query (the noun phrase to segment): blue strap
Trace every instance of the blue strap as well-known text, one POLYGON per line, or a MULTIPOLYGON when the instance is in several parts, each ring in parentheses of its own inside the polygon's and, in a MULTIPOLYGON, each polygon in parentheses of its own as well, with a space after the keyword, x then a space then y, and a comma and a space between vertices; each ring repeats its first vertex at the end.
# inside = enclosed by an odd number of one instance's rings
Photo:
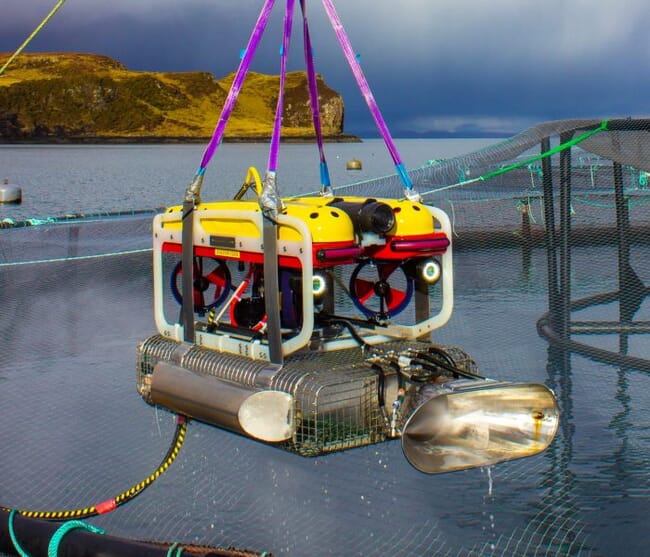
POLYGON ((59 546, 64 536, 71 531, 75 529, 83 529, 93 533, 102 535, 106 532, 103 529, 93 526, 82 521, 75 520, 64 523, 53 535, 48 546, 48 557, 57 557, 59 546))
POLYGON ((327 163, 324 159, 324 154, 323 159, 320 164, 320 174, 322 189, 322 193, 330 193, 330 185, 331 185, 329 173, 327 163))

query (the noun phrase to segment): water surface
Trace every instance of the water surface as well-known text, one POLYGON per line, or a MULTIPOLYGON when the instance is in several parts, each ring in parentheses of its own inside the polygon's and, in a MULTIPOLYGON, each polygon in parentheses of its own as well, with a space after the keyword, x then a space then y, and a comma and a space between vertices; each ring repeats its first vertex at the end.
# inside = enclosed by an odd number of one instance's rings
MULTIPOLYGON (((404 460, 398 441, 307 459, 198 423, 190 424, 186 443, 176 463, 149 490, 116 512, 90 520, 111 534, 136 538, 224 545, 270 551, 277 555, 483 555, 487 556, 572 555, 594 556, 644 555, 650 542, 650 476, 649 378, 645 373, 611 367, 578 356, 558 357, 536 333, 536 322, 547 306, 545 255, 534 249, 529 267, 523 266, 521 252, 514 248, 455 253, 456 300, 450 324, 434 334, 433 341, 461 345, 475 358, 484 374, 503 380, 543 382, 556 391, 562 412, 561 428, 551 448, 541 455, 492 467, 436 476, 420 474, 404 460)), ((0 266, 0 406, 6 422, 0 433, 0 504, 22 508, 49 509, 74 508, 106 500, 144 478, 157 466, 173 436, 173 417, 144 403, 135 390, 135 344, 153 333, 150 252, 124 253, 150 246, 149 217, 0 231, 2 261, 51 260, 47 262, 0 266), (105 253, 113 255, 80 259, 70 257, 105 253)), ((3 215, 43 216, 74 211, 114 211, 178 203, 202 150, 196 146, 122 147, 5 147, 0 148, 0 167, 22 182, 25 191, 38 191, 20 207, 0 207, 3 215)), ((615 289, 615 248, 595 246, 574 249, 573 298, 615 289)), ((221 178, 232 193, 243 177, 240 167, 250 163, 265 167, 265 145, 224 145, 224 159, 233 163, 232 176, 221 178)), ((332 145, 340 179, 354 179, 342 166, 352 156, 363 159, 370 175, 392 170, 390 162, 373 168, 373 149, 384 149, 380 142, 332 145)), ((289 145, 281 157, 296 170, 287 194, 319 179, 304 157, 315 155, 309 145, 289 145)), ((650 247, 633 246, 632 261, 643 281, 650 278, 650 247)), ((414 158, 433 158, 441 151, 424 142, 404 151, 414 158)), ((609 318, 617 308, 602 306, 586 310, 585 318, 609 318)), ((631 340, 631 351, 650 358, 650 346, 640 337, 631 340)), ((617 338, 600 337, 593 342, 615 347, 617 338)), ((647 320, 650 308, 644 305, 640 315, 647 320)))

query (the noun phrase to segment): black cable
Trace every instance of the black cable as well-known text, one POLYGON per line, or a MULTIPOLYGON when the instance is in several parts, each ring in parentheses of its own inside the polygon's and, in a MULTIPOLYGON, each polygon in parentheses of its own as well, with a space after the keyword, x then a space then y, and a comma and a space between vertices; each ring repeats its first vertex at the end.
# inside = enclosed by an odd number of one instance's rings
POLYGON ((385 406, 385 373, 382 367, 378 363, 374 363, 370 366, 377 373, 378 379, 378 402, 381 409, 385 406))
POLYGON ((364 349, 371 349, 373 346, 366 342, 363 338, 358 332, 350 321, 346 319, 338 317, 327 317, 322 320, 328 324, 339 324, 343 325, 347 328, 351 335, 354 340, 364 349))
POLYGON ((433 346, 429 346, 426 353, 432 354, 436 354, 443 358, 451 367, 456 368, 456 362, 447 352, 440 348, 433 346))
POLYGON ((461 369, 457 367, 454 361, 447 353, 440 349, 435 347, 430 347, 429 350, 432 354, 436 354, 443 358, 446 362, 441 361, 434 358, 429 354, 421 352, 417 352, 418 357, 422 358, 428 362, 444 369, 450 372, 455 376, 460 376, 471 379, 486 379, 483 376, 467 371, 461 369))
POLYGON ((411 378, 406 376, 400 367, 397 362, 391 361, 389 364, 391 368, 395 371, 398 383, 398 389, 404 388, 404 382, 405 378, 410 379, 411 378))

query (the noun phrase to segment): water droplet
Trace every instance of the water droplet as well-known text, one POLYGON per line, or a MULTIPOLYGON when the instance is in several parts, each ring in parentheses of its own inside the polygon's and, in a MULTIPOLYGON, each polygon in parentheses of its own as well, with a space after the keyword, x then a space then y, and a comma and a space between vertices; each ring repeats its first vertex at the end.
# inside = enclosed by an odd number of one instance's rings
POLYGON ((493 481, 491 471, 491 466, 488 466, 486 470, 487 470, 488 484, 488 495, 492 497, 493 491, 493 481))

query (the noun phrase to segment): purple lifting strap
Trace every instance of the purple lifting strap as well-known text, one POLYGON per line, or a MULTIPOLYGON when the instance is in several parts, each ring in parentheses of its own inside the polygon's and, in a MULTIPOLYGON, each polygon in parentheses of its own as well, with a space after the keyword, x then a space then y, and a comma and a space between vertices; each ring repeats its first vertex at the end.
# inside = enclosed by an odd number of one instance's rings
POLYGON ((251 63, 264 31, 274 4, 276 0, 266 0, 252 33, 223 107, 212 137, 204 153, 199 170, 197 174, 202 175, 216 151, 223 137, 228 120, 231 114, 251 63))
POLYGON ((323 4, 330 21, 362 94, 365 99, 367 104, 388 149, 395 165, 406 189, 407 190, 412 190, 413 186, 409 177, 405 170, 399 154, 367 81, 353 50, 349 39, 331 0, 323 0, 323 4))
POLYGON ((277 101, 273 132, 271 140, 268 163, 268 172, 277 172, 281 131, 284 103, 284 96, 286 77, 286 72, 287 58, 290 45, 295 0, 287 0, 284 22, 284 27, 281 57, 281 66, 278 101, 277 101))

